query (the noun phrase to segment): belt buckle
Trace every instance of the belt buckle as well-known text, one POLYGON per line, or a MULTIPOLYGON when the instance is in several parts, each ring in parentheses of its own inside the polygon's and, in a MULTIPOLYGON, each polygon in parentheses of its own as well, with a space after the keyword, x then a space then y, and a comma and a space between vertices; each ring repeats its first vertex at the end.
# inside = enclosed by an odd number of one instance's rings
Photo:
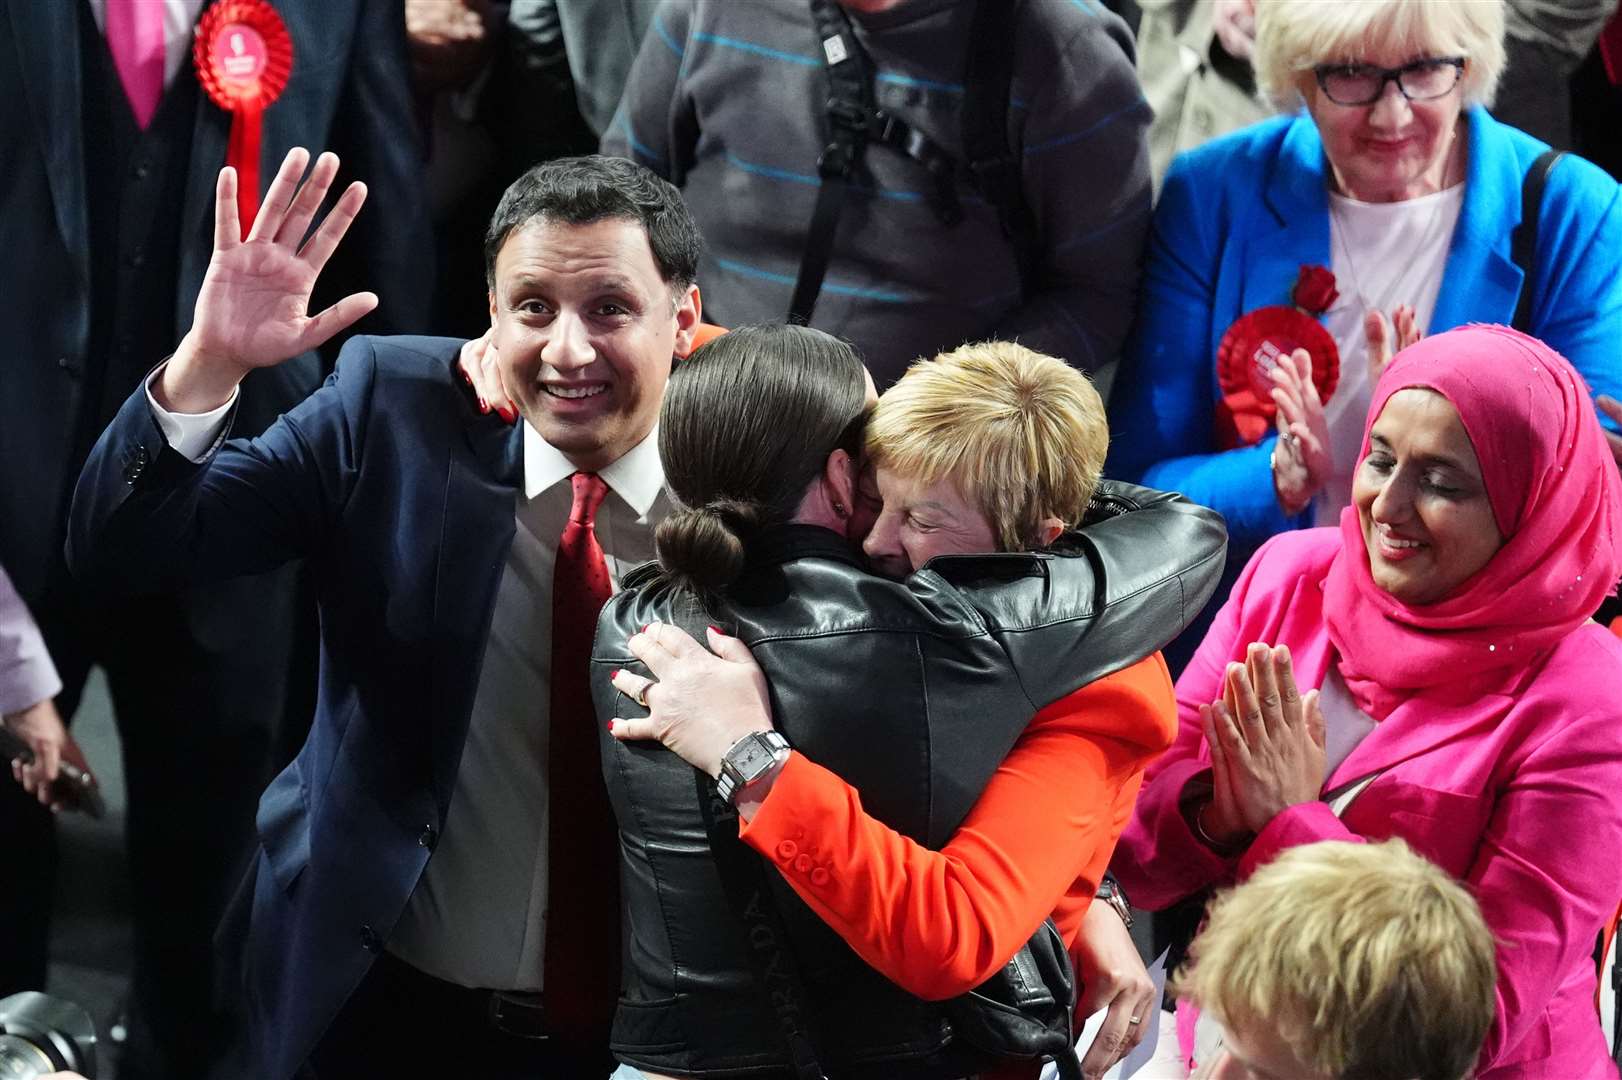
POLYGON ((536 992, 508 991, 491 991, 488 1006, 488 1020, 493 1029, 513 1037, 537 1041, 548 1041, 552 1036, 545 1014, 542 995, 536 992))

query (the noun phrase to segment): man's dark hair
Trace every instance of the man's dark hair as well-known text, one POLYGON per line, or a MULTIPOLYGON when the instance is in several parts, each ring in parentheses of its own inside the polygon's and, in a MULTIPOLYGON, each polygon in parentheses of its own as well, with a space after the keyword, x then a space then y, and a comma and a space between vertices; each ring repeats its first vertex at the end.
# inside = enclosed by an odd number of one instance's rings
POLYGON ((858 451, 867 410, 865 370, 853 347, 821 331, 796 325, 763 325, 735 329, 711 341, 675 367, 667 386, 659 425, 659 449, 668 487, 682 506, 655 529, 655 549, 667 582, 703 593, 724 590, 743 570, 745 544, 757 531, 790 521, 834 450, 858 451))
POLYGON ((695 281, 702 240, 677 188, 644 167, 622 158, 591 155, 556 159, 535 165, 508 187, 495 211, 483 242, 487 284, 494 289, 496 256, 512 231, 534 221, 549 220, 572 225, 585 225, 606 219, 624 219, 638 222, 645 231, 662 279, 683 290, 695 281))

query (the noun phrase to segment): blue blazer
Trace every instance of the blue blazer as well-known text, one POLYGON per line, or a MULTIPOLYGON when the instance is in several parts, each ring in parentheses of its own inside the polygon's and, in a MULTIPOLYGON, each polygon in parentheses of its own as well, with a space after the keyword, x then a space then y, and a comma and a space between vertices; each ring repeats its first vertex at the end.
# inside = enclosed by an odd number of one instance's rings
MULTIPOLYGON (((102 395, 104 387, 85 379, 91 332, 90 216, 85 169, 106 166, 84 139, 79 19, 91 17, 81 0, 0 0, 0 308, 0 325, 14 328, 0 363, 0 461, 28 466, 10 469, 0 489, 0 557, 24 598, 38 598, 62 544, 63 512, 83 455, 76 425, 84 398, 102 395)), ((344 179, 364 179, 370 198, 324 276, 316 307, 363 287, 378 292, 381 306, 361 324, 370 331, 419 329, 429 304, 433 256, 422 145, 411 95, 403 15, 398 0, 272 0, 294 43, 294 67, 280 99, 264 112, 260 183, 267 187, 288 148, 332 149, 342 156, 344 179)), ((225 161, 231 116, 198 93, 181 217, 174 319, 181 333, 188 327, 212 249, 215 180, 225 161)), ((321 384, 321 360, 312 352, 275 368, 252 373, 243 385, 238 430, 257 432, 321 384)), ((134 385, 114 387, 105 400, 116 403, 134 385)), ((189 57, 175 79, 194 79, 189 57)))
POLYGON ((297 1070, 367 970, 403 909, 442 829, 464 743, 499 578, 515 531, 514 510, 521 477, 522 428, 478 412, 471 392, 452 376, 460 342, 448 338, 356 338, 346 344, 332 378, 256 440, 233 440, 196 465, 169 449, 142 391, 131 396, 94 448, 76 493, 69 525, 69 565, 93 583, 125 588, 221 579, 304 558, 318 585, 321 617, 320 686, 312 730, 296 760, 274 780, 259 803, 257 864, 221 924, 222 945, 242 961, 242 984, 261 1080, 284 1080, 297 1070))
MULTIPOLYGON (((1310 512, 1290 518, 1277 505, 1271 474, 1272 436, 1255 446, 1215 452, 1213 445, 1213 407, 1219 399, 1214 360, 1222 335, 1237 317, 1261 306, 1285 303, 1302 264, 1331 264, 1326 163, 1320 137, 1311 117, 1301 114, 1266 121, 1179 156, 1169 171, 1155 216, 1138 317, 1115 385, 1111 407, 1112 445, 1106 475, 1180 493, 1225 515, 1234 553, 1241 554, 1275 533, 1310 523, 1310 512)), ((1568 156, 1550 174, 1543 201, 1535 256, 1530 330, 1574 363, 1593 391, 1622 398, 1622 187, 1588 161, 1568 156)), ((1466 110, 1469 152, 1465 194, 1429 333, 1473 322, 1510 322, 1524 277, 1510 258, 1512 231, 1520 221, 1524 172, 1547 145, 1493 119, 1479 107, 1466 110)))

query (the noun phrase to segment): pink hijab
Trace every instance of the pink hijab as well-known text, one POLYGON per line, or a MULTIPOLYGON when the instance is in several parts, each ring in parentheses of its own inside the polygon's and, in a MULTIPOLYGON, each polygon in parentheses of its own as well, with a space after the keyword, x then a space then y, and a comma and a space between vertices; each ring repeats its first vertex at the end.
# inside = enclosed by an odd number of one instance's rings
POLYGON ((1543 342, 1502 326, 1473 325, 1431 336, 1398 354, 1381 377, 1372 398, 1359 459, 1369 453, 1369 431, 1391 395, 1405 388, 1426 388, 1441 394, 1456 408, 1479 459, 1490 503, 1505 544, 1484 567, 1441 601, 1411 608, 1374 584, 1355 506, 1343 511, 1340 526, 1344 545, 1332 564, 1325 587, 1327 629, 1339 656, 1339 670, 1362 709, 1381 720, 1409 696, 1449 683, 1475 693, 1512 679, 1587 619, 1622 576, 1622 484, 1584 381, 1567 361, 1543 342))

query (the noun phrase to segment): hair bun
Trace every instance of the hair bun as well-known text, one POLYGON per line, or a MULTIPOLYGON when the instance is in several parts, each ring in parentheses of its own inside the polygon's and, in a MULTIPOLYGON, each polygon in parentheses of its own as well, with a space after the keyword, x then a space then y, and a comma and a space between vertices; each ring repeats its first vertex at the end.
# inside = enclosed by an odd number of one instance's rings
POLYGON ((743 537, 758 528, 761 514, 759 506, 732 499, 716 499, 700 507, 679 510, 667 517, 655 530, 655 550, 661 567, 676 585, 698 590, 718 590, 730 585, 742 573, 745 557, 743 537))

